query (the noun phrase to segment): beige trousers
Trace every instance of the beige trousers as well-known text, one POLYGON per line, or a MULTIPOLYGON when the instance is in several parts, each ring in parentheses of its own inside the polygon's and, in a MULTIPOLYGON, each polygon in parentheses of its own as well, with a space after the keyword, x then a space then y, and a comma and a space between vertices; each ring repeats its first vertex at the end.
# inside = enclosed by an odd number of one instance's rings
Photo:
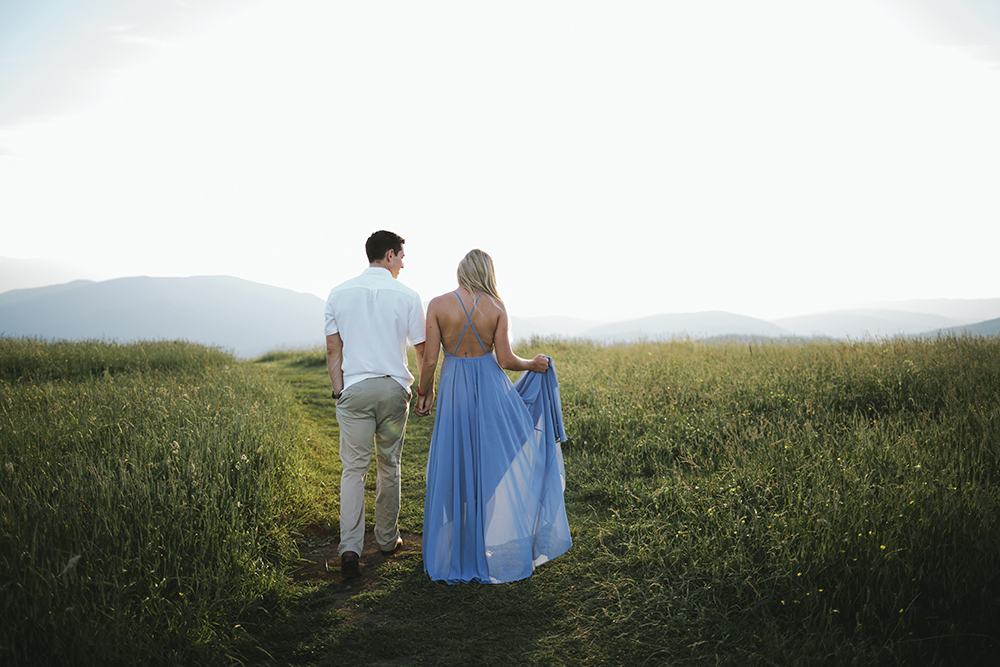
POLYGON ((409 405, 409 393, 395 380, 387 376, 364 380, 347 388, 337 402, 336 415, 340 432, 340 455, 342 463, 339 554, 349 551, 362 554, 365 522, 364 488, 373 450, 376 454, 377 473, 375 505, 375 538, 382 550, 394 549, 399 536, 398 521, 400 502, 400 462, 409 405))

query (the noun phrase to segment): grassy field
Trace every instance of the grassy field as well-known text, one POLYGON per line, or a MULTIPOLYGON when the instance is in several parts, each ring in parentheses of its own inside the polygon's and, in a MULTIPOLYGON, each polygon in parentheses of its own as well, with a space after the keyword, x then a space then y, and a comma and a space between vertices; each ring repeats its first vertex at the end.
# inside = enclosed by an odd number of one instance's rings
POLYGON ((1000 343, 953 339, 936 342, 832 343, 784 346, 672 344, 609 348, 570 346, 552 352, 564 360, 564 412, 574 443, 566 449, 577 526, 589 536, 582 541, 587 558, 608 568, 576 603, 581 626, 591 623, 608 658, 671 663, 705 662, 784 664, 980 663, 1000 655, 1000 616, 995 603, 1000 592, 1000 520, 997 483, 1000 448, 1000 343))
POLYGON ((100 343, 58 343, 0 339, 0 585, 4 624, 0 625, 0 663, 11 665, 220 663, 239 650, 251 628, 268 621, 288 594, 282 569, 295 552, 288 528, 294 521, 293 454, 298 434, 289 386, 223 353, 184 343, 119 345, 100 343))
MULTIPOLYGON (((128 346, 0 341, 0 583, 5 622, 0 633, 0 662, 34 665, 33 651, 52 662, 178 664, 361 665, 848 664, 996 664, 1000 649, 1000 340, 947 339, 931 342, 769 344, 672 342, 603 347, 578 342, 534 341, 519 354, 550 353, 560 378, 566 427, 567 506, 575 547, 527 580, 500 586, 447 586, 427 581, 418 552, 405 553, 382 568, 378 582, 345 599, 339 581, 293 584, 284 576, 294 557, 291 535, 337 529, 337 435, 322 351, 278 352, 248 364, 206 348, 168 343, 128 346)), ((422 529, 423 474, 433 422, 411 418, 404 450, 403 531, 418 534, 422 529)))

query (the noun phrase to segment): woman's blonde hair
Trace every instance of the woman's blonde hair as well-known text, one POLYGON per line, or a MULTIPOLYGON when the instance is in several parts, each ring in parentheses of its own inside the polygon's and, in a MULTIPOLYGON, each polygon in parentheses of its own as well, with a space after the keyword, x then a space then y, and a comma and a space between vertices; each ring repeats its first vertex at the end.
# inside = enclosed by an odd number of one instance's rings
POLYGON ((502 301, 497 291, 495 273, 492 258, 482 250, 474 249, 467 253, 458 266, 457 277, 459 286, 474 294, 479 293, 487 295, 496 302, 502 301))

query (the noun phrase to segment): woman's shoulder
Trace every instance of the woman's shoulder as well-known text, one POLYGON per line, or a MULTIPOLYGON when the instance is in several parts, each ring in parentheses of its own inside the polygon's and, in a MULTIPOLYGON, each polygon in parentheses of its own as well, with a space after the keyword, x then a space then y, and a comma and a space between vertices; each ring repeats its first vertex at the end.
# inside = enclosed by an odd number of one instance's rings
POLYGON ((491 298, 484 294, 471 295, 466 293, 465 300, 453 290, 434 297, 428 302, 428 311, 448 312, 452 311, 461 312, 464 306, 474 306, 478 311, 485 314, 491 312, 496 315, 506 314, 506 308, 501 300, 491 298))
POLYGON ((428 309, 435 307, 441 307, 447 305, 449 297, 454 300, 455 296, 453 292, 447 292, 434 297, 428 302, 428 309))

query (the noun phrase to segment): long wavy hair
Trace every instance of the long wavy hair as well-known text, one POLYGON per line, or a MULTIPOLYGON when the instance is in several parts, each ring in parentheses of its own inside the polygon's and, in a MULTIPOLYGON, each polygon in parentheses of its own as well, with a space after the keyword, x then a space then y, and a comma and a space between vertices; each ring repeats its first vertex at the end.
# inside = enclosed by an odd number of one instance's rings
POLYGON ((474 294, 480 293, 489 296, 495 303, 502 301, 497 291, 495 273, 492 258, 485 251, 474 249, 467 253, 458 265, 457 276, 459 286, 474 294))

